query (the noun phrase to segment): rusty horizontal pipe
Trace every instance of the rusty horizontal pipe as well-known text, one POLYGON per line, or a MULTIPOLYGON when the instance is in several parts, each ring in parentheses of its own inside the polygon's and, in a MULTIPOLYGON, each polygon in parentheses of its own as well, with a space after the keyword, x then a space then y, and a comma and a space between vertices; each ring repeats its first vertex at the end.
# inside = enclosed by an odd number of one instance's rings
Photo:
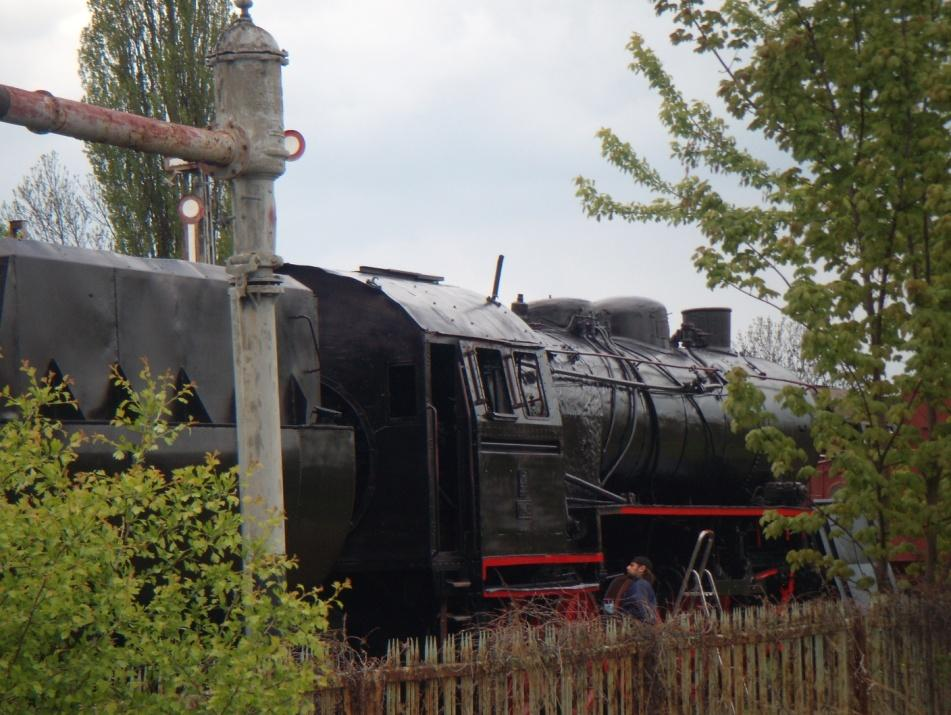
POLYGON ((83 140, 221 166, 228 166, 240 157, 242 149, 235 135, 227 131, 213 131, 144 117, 136 114, 103 108, 93 105, 55 97, 44 91, 29 91, 0 84, 0 121, 25 127, 37 133, 51 132, 83 140))

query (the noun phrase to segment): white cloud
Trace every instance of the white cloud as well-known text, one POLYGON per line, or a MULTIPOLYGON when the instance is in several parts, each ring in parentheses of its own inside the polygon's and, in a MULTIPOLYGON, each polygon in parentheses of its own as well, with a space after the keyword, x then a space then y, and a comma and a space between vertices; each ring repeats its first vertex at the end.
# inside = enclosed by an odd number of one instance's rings
POLYGON ((3 69, 2 82, 27 89, 44 89, 58 95, 73 96, 81 92, 77 69, 78 36, 88 17, 85 3, 78 0, 33 0, 29 2, 17 2, 6 0, 0 7, 0 37, 0 65, 3 69))

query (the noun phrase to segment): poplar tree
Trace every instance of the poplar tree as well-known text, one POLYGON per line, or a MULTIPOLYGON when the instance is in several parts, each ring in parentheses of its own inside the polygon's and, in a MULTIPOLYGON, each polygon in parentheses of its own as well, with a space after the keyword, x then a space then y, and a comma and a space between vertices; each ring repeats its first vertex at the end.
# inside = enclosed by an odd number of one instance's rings
MULTIPOLYGON (((794 521, 776 519, 769 528, 774 533, 789 527, 815 529, 828 518, 841 525, 869 523, 855 534, 874 560, 880 585, 889 560, 901 549, 919 551, 922 584, 947 584, 951 565, 951 426, 946 419, 951 391, 951 67, 951 4, 938 0, 728 0, 709 7, 699 0, 655 1, 654 10, 673 19, 672 43, 688 45, 722 72, 718 93, 727 115, 716 113, 707 103, 686 100, 655 54, 636 33, 629 42, 634 73, 643 76, 660 98, 660 119, 670 135, 670 153, 683 170, 669 179, 609 128, 599 132, 604 158, 653 195, 650 201, 622 201, 600 191, 592 180, 578 177, 577 190, 587 213, 594 218, 697 225, 707 241, 695 252, 695 264, 711 287, 733 286, 781 308, 785 315, 804 326, 803 356, 814 363, 822 381, 845 389, 821 389, 812 397, 794 386, 783 391, 782 400, 797 412, 811 414, 813 442, 843 483, 830 507, 794 521), (741 144, 748 132, 764 137, 773 147, 757 156, 741 144)), ((768 422, 761 396, 738 371, 731 376, 730 408, 737 427, 754 427, 747 444, 771 457, 776 476, 809 478, 814 468, 801 466, 804 456, 768 422)), ((799 558, 821 562, 835 573, 842 565, 811 552, 799 558)))
MULTIPOLYGON (((206 127, 213 119, 213 85, 211 69, 206 65, 206 57, 229 19, 229 1, 221 0, 88 0, 91 22, 82 32, 80 50, 80 76, 88 103, 187 125, 206 127)), ((116 237, 116 250, 127 254, 160 257, 181 256, 181 229, 175 209, 183 191, 162 168, 162 157, 91 143, 85 149, 102 193, 116 237)), ((215 185, 214 194, 221 201, 223 187, 215 185)), ((225 245, 217 253, 223 257, 229 251, 225 245)))

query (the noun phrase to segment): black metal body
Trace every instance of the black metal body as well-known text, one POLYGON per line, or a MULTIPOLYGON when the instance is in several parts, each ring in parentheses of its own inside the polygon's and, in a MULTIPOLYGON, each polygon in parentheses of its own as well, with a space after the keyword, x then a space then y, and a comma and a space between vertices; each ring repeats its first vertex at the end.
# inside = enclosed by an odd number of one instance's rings
MULTIPOLYGON (((324 400, 357 428, 357 504, 353 526, 334 574, 354 580, 353 614, 370 613, 372 621, 392 623, 407 615, 404 598, 419 605, 419 622, 405 627, 413 631, 439 611, 445 616, 468 613, 484 599, 594 592, 606 571, 622 568, 633 551, 663 552, 662 561, 677 563, 700 529, 725 518, 723 548, 734 552, 730 577, 750 581, 762 565, 744 555, 757 536, 756 517, 720 511, 678 521, 677 538, 658 526, 664 515, 624 514, 615 505, 751 505, 769 476, 768 464, 744 450, 744 435, 733 435, 723 410, 726 369, 743 365, 770 397, 795 376, 777 366, 740 357, 727 348, 671 347, 664 306, 641 299, 619 299, 593 304, 578 299, 514 305, 512 311, 478 294, 439 284, 440 278, 367 268, 349 274, 299 265, 282 269, 320 296, 324 400)), ((775 423, 786 433, 806 436, 808 423, 774 406, 775 423)))
MULTIPOLYGON (((68 429, 82 429, 89 434, 114 430, 108 425, 122 396, 109 382, 113 365, 137 387, 143 358, 148 361, 153 376, 169 371, 178 385, 193 384, 194 396, 174 417, 196 423, 173 447, 158 452, 153 459, 164 468, 199 463, 206 453, 218 452, 224 467, 236 464, 234 389, 227 274, 220 267, 169 260, 144 259, 28 241, 0 240, 0 383, 21 392, 27 379, 19 368, 24 361, 56 379, 67 378, 77 407, 56 413, 68 429)), ((290 281, 280 303, 278 324, 285 496, 288 540, 302 564, 298 576, 304 582, 322 581, 336 558, 347 532, 353 501, 352 429, 341 426, 313 424, 314 409, 320 406, 316 300, 311 292, 290 281)), ((90 440, 80 453, 80 468, 113 468, 111 450, 90 440)))
MULTIPOLYGON (((434 617, 466 616, 494 599, 552 595, 562 598, 595 592, 608 571, 619 570, 634 553, 649 553, 665 570, 688 557, 698 529, 717 526, 725 579, 750 584, 766 569, 780 567, 785 547, 762 547, 756 525, 760 488, 769 478, 767 466, 743 449, 743 435, 732 434, 723 411, 724 370, 743 365, 769 394, 794 377, 775 365, 741 358, 722 345, 722 316, 714 314, 718 348, 698 347, 703 331, 688 329, 680 346, 671 346, 664 306, 644 299, 561 300, 514 304, 511 310, 472 292, 441 284, 438 277, 367 268, 353 274, 288 264, 285 293, 278 304, 278 335, 289 551, 301 558, 300 580, 311 586, 331 578, 351 578, 354 587, 345 596, 350 629, 358 634, 418 632, 433 625, 434 617)), ((0 382, 22 388, 21 359, 58 376, 70 375, 78 409, 59 415, 69 427, 104 432, 118 397, 108 383, 109 367, 117 364, 134 383, 140 358, 147 357, 154 373, 170 369, 180 384, 194 383, 195 397, 182 413, 198 422, 185 439, 156 459, 168 467, 196 460, 208 451, 220 451, 225 465, 235 462, 234 402, 226 274, 216 267, 0 240, 0 382)), ((775 423, 786 433, 806 436, 806 423, 774 406, 775 423)), ((92 445, 81 456, 83 466, 106 466, 110 457, 92 445)))

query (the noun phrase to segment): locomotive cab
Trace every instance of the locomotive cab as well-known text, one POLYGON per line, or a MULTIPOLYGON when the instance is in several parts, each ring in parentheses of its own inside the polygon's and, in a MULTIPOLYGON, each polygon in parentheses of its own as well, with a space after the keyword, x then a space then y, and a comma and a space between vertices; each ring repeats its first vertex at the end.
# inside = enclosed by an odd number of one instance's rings
POLYGON ((567 511, 563 430, 559 404, 546 354, 541 348, 460 341, 466 384, 475 425, 473 440, 477 466, 479 529, 481 537, 481 579, 484 598, 515 598, 593 588, 595 582, 590 564, 597 564, 598 555, 581 543, 567 511), (578 576, 586 570, 590 579, 578 576))
MULTIPOLYGON (((436 612, 446 618, 476 610, 482 600, 596 589, 599 561, 593 532, 584 544, 566 508, 564 445, 560 405, 544 347, 536 333, 508 309, 468 291, 442 284, 437 276, 365 267, 351 274, 301 266, 286 266, 284 270, 318 294, 321 308, 321 358, 325 396, 357 430, 358 493, 351 531, 334 575, 351 579, 354 588, 347 596, 357 613, 369 609, 382 591, 399 590, 429 616, 403 629, 419 631, 436 612)), ((378 618, 393 623, 406 616, 405 611, 378 618)))

